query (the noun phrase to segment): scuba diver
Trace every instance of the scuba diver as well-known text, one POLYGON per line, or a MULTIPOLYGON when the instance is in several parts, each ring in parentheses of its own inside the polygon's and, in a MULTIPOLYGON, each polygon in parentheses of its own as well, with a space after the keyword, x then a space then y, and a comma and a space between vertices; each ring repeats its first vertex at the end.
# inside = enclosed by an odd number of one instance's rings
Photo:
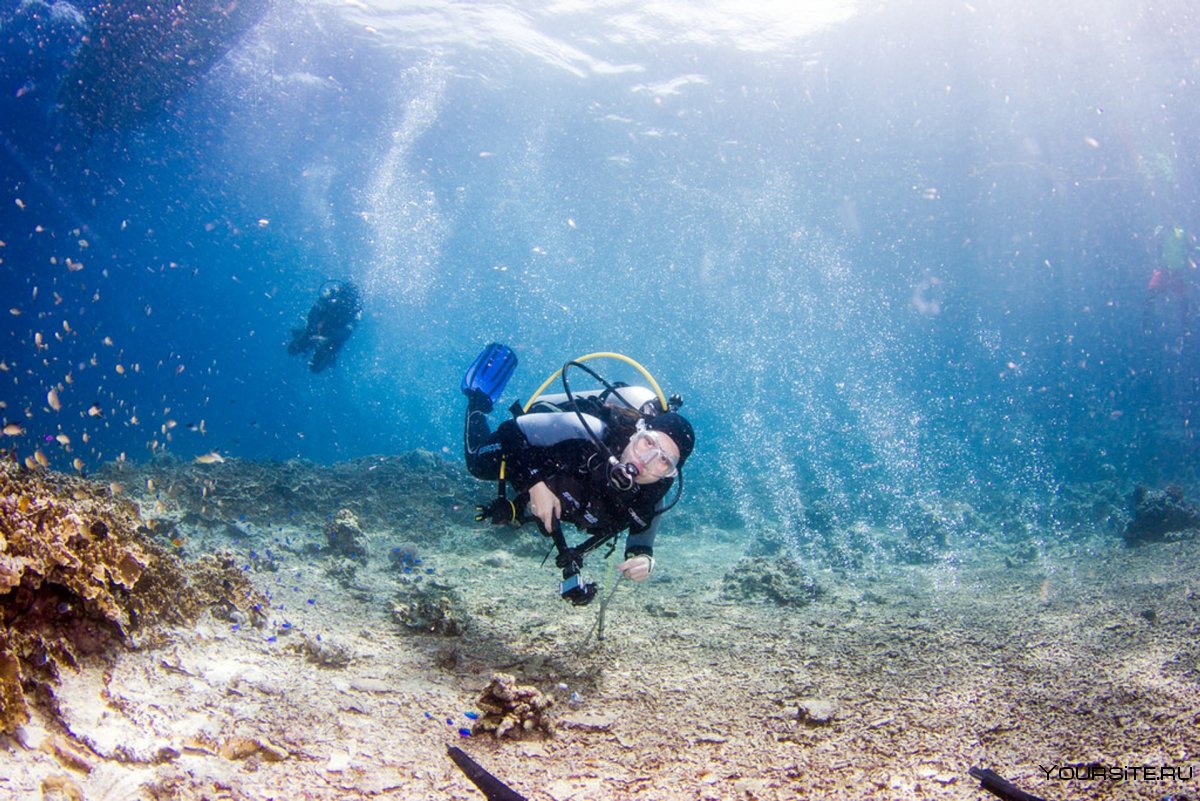
POLYGON ((667 400, 647 372, 638 363, 617 354, 598 353, 570 361, 547 380, 524 407, 514 404, 511 417, 492 431, 487 418, 517 365, 517 357, 510 348, 495 342, 485 347, 463 377, 462 390, 468 399, 464 430, 464 454, 469 472, 478 479, 500 481, 496 498, 477 507, 475 520, 517 526, 535 520, 542 534, 552 539, 557 554, 556 564, 562 571, 561 596, 576 605, 587 605, 596 595, 596 585, 582 576, 583 556, 608 542, 611 555, 617 537, 628 528, 623 561, 616 566, 621 575, 639 583, 648 578, 654 566, 653 546, 660 515, 677 503, 683 487, 681 469, 695 446, 693 426, 677 410, 683 401, 676 395, 667 400), (619 358, 640 370, 654 388, 611 384, 581 362, 597 357, 619 358), (568 370, 581 370, 600 382, 604 389, 571 392, 568 370), (561 525, 566 520, 590 536, 575 547, 568 546, 561 525), (561 374, 564 394, 542 396, 543 390, 561 374), (507 483, 513 486, 516 497, 509 499, 507 483), (673 486, 677 489, 672 500, 667 499, 673 486))
POLYGON ((1197 247, 1194 237, 1179 225, 1172 225, 1155 232, 1161 235, 1159 258, 1149 280, 1143 313, 1143 329, 1149 333, 1153 327, 1152 323, 1156 301, 1161 298, 1165 304, 1174 304, 1177 308, 1179 328, 1178 335, 1181 339, 1190 335, 1190 289, 1193 275, 1197 267, 1197 247))
POLYGON ((293 355, 314 350, 308 366, 313 373, 318 373, 334 364, 337 353, 349 338, 361 316, 361 304, 357 288, 352 283, 333 280, 322 285, 318 299, 308 311, 306 327, 292 330, 292 340, 288 346, 288 352, 293 355))

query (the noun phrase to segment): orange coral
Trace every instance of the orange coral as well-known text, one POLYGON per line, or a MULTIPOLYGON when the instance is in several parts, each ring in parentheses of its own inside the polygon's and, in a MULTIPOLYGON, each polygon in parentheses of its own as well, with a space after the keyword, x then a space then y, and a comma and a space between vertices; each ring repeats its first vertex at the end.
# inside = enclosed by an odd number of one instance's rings
POLYGON ((115 644, 125 642, 130 631, 159 621, 180 622, 193 618, 207 604, 228 600, 227 595, 239 596, 247 610, 259 600, 244 576, 229 564, 210 559, 190 570, 177 558, 140 534, 140 517, 133 503, 113 497, 108 486, 66 475, 28 471, 8 460, 0 463, 0 733, 10 733, 28 720, 28 692, 38 689, 50 691, 61 667, 77 665, 80 656, 99 654, 115 644))

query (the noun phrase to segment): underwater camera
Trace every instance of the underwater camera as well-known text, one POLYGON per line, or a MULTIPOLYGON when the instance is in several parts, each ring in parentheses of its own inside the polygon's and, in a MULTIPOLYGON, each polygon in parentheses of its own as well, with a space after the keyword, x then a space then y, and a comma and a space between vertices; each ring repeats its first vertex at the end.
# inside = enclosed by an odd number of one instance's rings
POLYGON ((582 606, 587 605, 593 600, 597 593, 596 583, 588 581, 578 571, 565 576, 561 585, 561 597, 569 601, 576 606, 582 606))

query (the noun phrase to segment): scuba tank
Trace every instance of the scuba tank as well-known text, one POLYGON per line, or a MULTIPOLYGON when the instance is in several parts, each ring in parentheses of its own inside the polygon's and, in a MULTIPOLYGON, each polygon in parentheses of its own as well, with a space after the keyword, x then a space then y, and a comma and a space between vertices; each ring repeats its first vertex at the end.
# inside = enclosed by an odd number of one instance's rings
POLYGON ((551 412, 576 411, 581 401, 588 402, 599 401, 604 407, 634 409, 644 416, 651 416, 658 413, 661 408, 656 393, 648 387, 618 384, 610 388, 600 388, 573 392, 569 397, 566 392, 540 395, 527 411, 532 412, 551 412))

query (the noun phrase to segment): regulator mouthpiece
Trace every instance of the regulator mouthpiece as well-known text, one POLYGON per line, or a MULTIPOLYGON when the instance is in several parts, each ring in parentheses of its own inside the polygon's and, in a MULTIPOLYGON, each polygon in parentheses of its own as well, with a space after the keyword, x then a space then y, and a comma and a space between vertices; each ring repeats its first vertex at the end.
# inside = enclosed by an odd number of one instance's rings
POLYGON ((617 489, 624 492, 632 489, 635 483, 635 479, 639 474, 638 468, 632 464, 622 464, 613 456, 610 461, 609 479, 611 484, 617 489))

